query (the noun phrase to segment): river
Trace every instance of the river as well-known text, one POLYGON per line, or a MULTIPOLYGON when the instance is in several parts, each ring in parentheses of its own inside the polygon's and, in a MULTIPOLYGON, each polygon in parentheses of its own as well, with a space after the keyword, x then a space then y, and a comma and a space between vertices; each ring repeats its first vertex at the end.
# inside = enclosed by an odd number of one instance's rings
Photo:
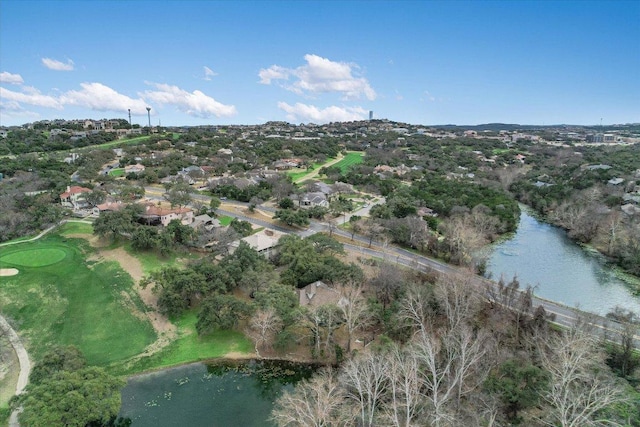
POLYGON ((246 361, 237 363, 231 362, 219 362, 212 364, 196 363, 129 378, 128 383, 122 391, 122 404, 119 416, 131 419, 131 427, 165 427, 181 426, 198 427, 271 426, 268 420, 275 400, 285 389, 290 388, 300 379, 310 377, 315 368, 312 366, 279 361, 246 361))
POLYGON ((487 265, 487 271, 495 280, 503 276, 508 281, 516 274, 522 287, 529 285, 534 286, 534 293, 541 297, 602 315, 612 310, 617 305, 633 311, 640 315, 640 297, 634 296, 628 285, 616 276, 600 254, 588 252, 568 238, 565 231, 559 228, 537 220, 526 209, 522 209, 518 230, 513 237, 494 246, 487 265))

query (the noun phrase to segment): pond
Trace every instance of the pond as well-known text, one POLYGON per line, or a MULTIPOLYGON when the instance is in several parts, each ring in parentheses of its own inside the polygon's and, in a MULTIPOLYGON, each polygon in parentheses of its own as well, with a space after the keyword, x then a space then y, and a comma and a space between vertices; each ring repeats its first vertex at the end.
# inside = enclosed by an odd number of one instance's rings
POLYGON ((292 389, 294 384, 304 378, 309 378, 318 367, 281 361, 266 361, 230 362, 226 361, 211 364, 197 363, 131 377, 122 392, 122 406, 119 416, 131 419, 131 427, 142 427, 187 426, 191 427, 270 426, 269 417, 275 401, 285 389, 292 389))
POLYGON ((546 223, 539 221, 523 208, 517 231, 513 237, 494 246, 487 264, 487 272, 495 279, 499 279, 502 274, 507 282, 516 275, 522 287, 529 285, 534 286, 534 293, 541 297, 602 315, 612 310, 617 305, 640 314, 640 298, 633 295, 630 286, 617 276, 600 254, 587 251, 569 239, 564 230, 546 223))

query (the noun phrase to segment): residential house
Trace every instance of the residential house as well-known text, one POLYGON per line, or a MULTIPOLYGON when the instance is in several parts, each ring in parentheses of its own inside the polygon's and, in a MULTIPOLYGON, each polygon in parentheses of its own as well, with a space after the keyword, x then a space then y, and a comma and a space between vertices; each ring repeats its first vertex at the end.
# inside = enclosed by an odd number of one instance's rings
POLYGON ((93 208, 92 213, 95 216, 99 216, 104 212, 112 212, 117 211, 123 208, 125 205, 120 202, 106 202, 98 205, 93 208))
POLYGON ((221 227, 220 221, 206 214, 202 214, 194 217, 193 222, 189 226, 196 230, 202 229, 209 230, 221 227))
POLYGON ((316 307, 327 304, 335 304, 339 306, 343 306, 347 304, 347 302, 345 298, 341 296, 340 292, 321 281, 316 281, 298 290, 299 298, 299 303, 301 307, 308 306, 316 307))
POLYGON ((300 208, 310 208, 318 206, 326 208, 330 207, 326 195, 322 192, 309 192, 297 197, 300 208))
POLYGON ((233 242, 230 245, 229 252, 232 253, 239 247, 241 241, 245 241, 248 245, 266 258, 269 258, 277 253, 277 249, 279 240, 284 234, 270 229, 265 229, 256 233, 233 242))
POLYGON ((80 209, 89 206, 85 199, 85 193, 93 192, 91 189, 79 186, 67 186, 66 191, 60 195, 61 203, 63 206, 68 207, 75 209, 80 209))
POLYGON ((145 171, 145 166, 141 164, 137 163, 137 164, 125 166, 125 174, 129 174, 132 173, 137 174, 141 173, 145 171))
POLYGON ((184 225, 190 225, 194 220, 194 214, 192 209, 187 207, 182 207, 176 208, 159 206, 151 204, 147 204, 145 207, 145 211, 142 213, 141 218, 151 225, 161 224, 166 227, 173 220, 179 220, 184 225))

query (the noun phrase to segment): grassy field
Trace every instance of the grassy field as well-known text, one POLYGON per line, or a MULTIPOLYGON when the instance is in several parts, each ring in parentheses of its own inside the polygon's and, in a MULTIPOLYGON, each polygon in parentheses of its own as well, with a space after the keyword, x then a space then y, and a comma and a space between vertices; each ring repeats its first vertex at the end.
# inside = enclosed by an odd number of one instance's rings
POLYGON ((136 317, 132 312, 145 310, 134 288, 131 278, 114 262, 101 262, 86 259, 94 252, 83 239, 64 238, 64 234, 86 230, 89 225, 73 223, 62 228, 61 234, 51 234, 37 241, 3 247, 0 265, 4 268, 18 268, 19 275, 0 278, 0 306, 4 315, 12 320, 24 339, 32 360, 36 361, 52 344, 76 345, 84 354, 90 364, 104 366, 126 359, 140 353, 146 346, 154 341, 156 336, 149 322, 136 317))
POLYGON ((363 162, 364 152, 349 152, 344 158, 337 163, 332 166, 340 168, 340 169, 343 174, 353 165, 359 164, 363 162))
POLYGON ((224 331, 217 331, 202 337, 198 335, 195 327, 197 316, 195 311, 191 311, 172 322, 178 327, 178 338, 161 351, 147 358, 142 359, 123 373, 128 374, 158 369, 198 361, 222 357, 230 353, 250 354, 253 350, 253 344, 240 332, 226 330, 224 331))
MULTIPOLYGON (((242 333, 234 331, 218 331, 203 337, 198 336, 195 326, 197 320, 196 311, 192 311, 172 321, 178 328, 178 337, 158 353, 134 362, 126 361, 139 354, 157 338, 149 322, 140 316, 146 308, 135 291, 131 277, 123 271, 118 263, 94 260, 95 250, 85 240, 75 237, 81 234, 88 235, 92 233, 92 225, 73 221, 62 226, 52 233, 35 242, 26 242, 3 248, 0 260, 0 268, 18 268, 19 275, 0 278, 0 306, 4 315, 16 326, 34 363, 52 344, 75 345, 83 352, 91 365, 106 366, 116 374, 132 374, 197 361, 221 357, 230 353, 249 354, 253 351, 253 344, 242 333)), ((141 262, 145 274, 168 265, 180 265, 192 256, 184 253, 162 259, 153 253, 137 253, 126 243, 124 248, 141 262)), ((114 249, 123 243, 115 243, 104 249, 114 249)))
POLYGON ((115 177, 121 177, 125 175, 125 171, 124 168, 116 168, 109 171, 109 175, 115 177))
POLYGON ((287 175, 291 177, 294 183, 295 182, 300 179, 318 169, 322 167, 326 164, 336 159, 334 158, 328 158, 325 162, 321 163, 314 163, 310 169, 305 169, 297 168, 287 172, 287 175))

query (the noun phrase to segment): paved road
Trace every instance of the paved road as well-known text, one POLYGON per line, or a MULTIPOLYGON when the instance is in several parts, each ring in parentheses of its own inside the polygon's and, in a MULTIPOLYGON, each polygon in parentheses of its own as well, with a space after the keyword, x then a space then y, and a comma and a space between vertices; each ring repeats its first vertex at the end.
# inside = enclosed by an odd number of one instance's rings
MULTIPOLYGON (((385 258, 406 266, 424 271, 435 272, 446 274, 454 274, 464 272, 457 267, 392 245, 380 246, 377 241, 369 248, 369 238, 356 234, 353 239, 356 245, 345 245, 346 249, 376 257, 385 258)), ((534 296, 532 302, 534 309, 541 305, 546 312, 555 316, 555 323, 564 327, 571 327, 580 319, 587 319, 593 327, 594 333, 601 337, 612 340, 618 340, 620 332, 623 328, 620 324, 601 316, 586 312, 552 301, 547 300, 534 296)), ((328 224, 322 222, 311 220, 308 228, 303 230, 280 226, 244 215, 237 211, 225 210, 218 209, 218 212, 285 233, 294 233, 302 237, 329 230, 328 224)), ((497 284, 493 281, 477 276, 474 283, 488 298, 491 290, 496 290, 497 284)), ((351 233, 337 227, 333 232, 343 237, 351 239, 351 233)), ((640 350, 640 331, 636 330, 634 337, 634 347, 640 350)), ((158 193, 165 191, 154 188, 152 192, 147 189, 147 196, 162 198, 158 193)), ((195 195, 194 198, 200 201, 207 202, 211 198, 203 195, 195 195)), ((243 207, 249 206, 248 204, 233 201, 225 203, 243 207)), ((260 210, 271 212, 276 210, 265 206, 260 206, 260 210)), ((376 203, 382 203, 381 199, 376 203)))
MULTIPOLYGON (((29 375, 31 371, 31 364, 26 350, 19 336, 3 316, 0 316, 0 328, 5 333, 14 349, 18 359, 20 368, 20 371, 16 387, 16 395, 21 394, 24 390, 28 382, 29 375)), ((9 420, 9 427, 18 427, 19 425, 17 416, 21 409, 13 411, 9 420)))

